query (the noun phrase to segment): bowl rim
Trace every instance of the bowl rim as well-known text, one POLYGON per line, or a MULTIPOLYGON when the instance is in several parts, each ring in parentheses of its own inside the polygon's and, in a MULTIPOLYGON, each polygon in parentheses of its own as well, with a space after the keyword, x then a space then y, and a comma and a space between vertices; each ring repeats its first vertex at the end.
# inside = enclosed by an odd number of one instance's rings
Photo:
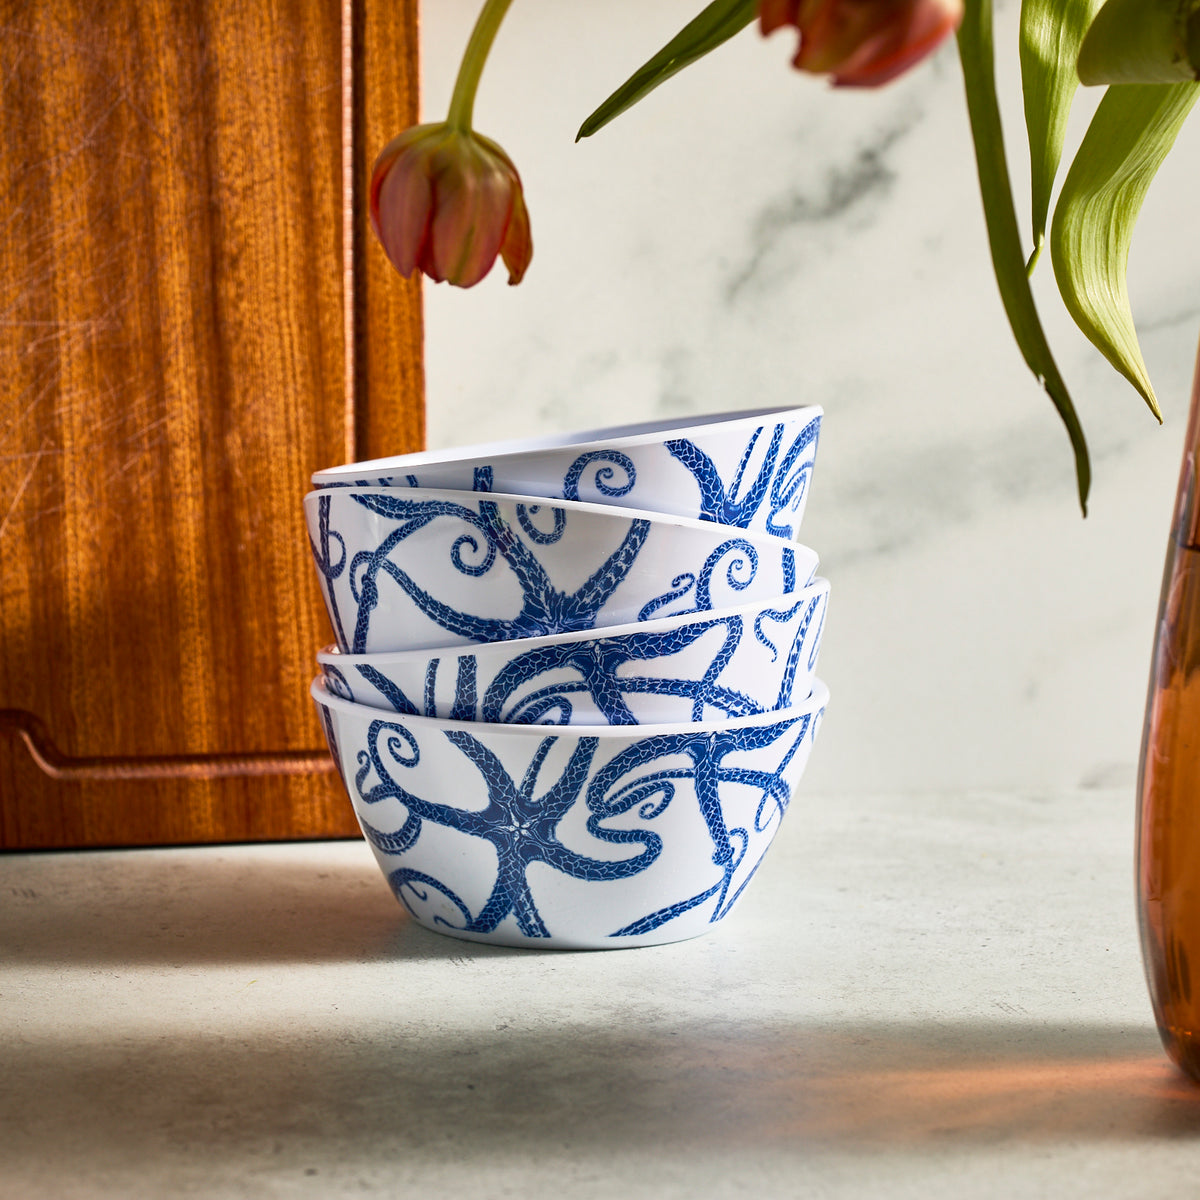
POLYGON ((358 665, 376 665, 429 660, 434 657, 491 656, 515 657, 537 648, 646 633, 654 633, 708 621, 716 621, 762 611, 794 601, 798 604, 805 603, 815 595, 831 593, 829 580, 816 575, 802 588, 770 599, 751 601, 721 609, 670 615, 640 622, 626 622, 621 624, 526 638, 468 644, 455 644, 406 650, 344 653, 333 642, 317 652, 317 662, 350 667, 358 665))
POLYGON ((681 437, 690 431, 705 432, 718 427, 731 431, 754 424, 763 424, 763 417, 776 417, 775 424, 821 419, 825 412, 820 404, 798 406, 791 405, 662 418, 619 425, 470 444, 366 460, 321 469, 312 473, 311 482, 364 474, 394 473, 403 469, 458 464, 475 459, 516 459, 526 454, 569 449, 585 452, 591 449, 610 448, 619 449, 659 441, 666 432, 681 437))
MULTIPOLYGON (((760 531, 704 519, 618 505, 492 491, 376 486, 348 486, 315 489, 305 494, 303 502, 306 509, 325 498, 364 495, 381 495, 406 500, 413 498, 447 498, 466 507, 465 497, 477 500, 499 501, 533 510, 552 507, 594 516, 607 522, 645 520, 658 525, 698 531, 711 535, 719 531, 725 535, 723 539, 744 538, 760 546, 789 547, 812 557, 813 565, 805 581, 810 582, 820 564, 817 552, 805 543, 760 531)), ((372 511, 361 506, 363 512, 372 511)))
POLYGON ((424 716, 412 716, 347 701, 329 691, 323 675, 317 675, 310 686, 310 694, 316 704, 359 720, 381 721, 385 724, 406 723, 425 730, 470 731, 475 735, 530 738, 565 737, 574 740, 585 738, 640 740, 653 737, 691 733, 712 734, 796 720, 817 715, 828 706, 829 688, 820 678, 813 676, 811 692, 805 700, 788 708, 722 720, 628 725, 529 725, 498 722, 460 721, 424 716))

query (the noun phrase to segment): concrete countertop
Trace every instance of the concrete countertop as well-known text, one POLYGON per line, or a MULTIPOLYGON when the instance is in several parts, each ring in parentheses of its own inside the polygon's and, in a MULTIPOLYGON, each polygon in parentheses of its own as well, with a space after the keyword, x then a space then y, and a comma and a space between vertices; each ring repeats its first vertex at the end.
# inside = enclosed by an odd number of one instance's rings
POLYGON ((1096 790, 1052 795, 798 797, 738 912, 706 938, 664 947, 596 953, 509 951, 454 940, 414 926, 390 895, 365 845, 357 842, 0 856, 0 1198, 123 1196, 320 1197, 371 1195, 626 1197, 1193 1197, 1200 1172, 1200 1095, 1163 1058, 1143 986, 1131 901, 1132 799, 1124 792, 1096 790))

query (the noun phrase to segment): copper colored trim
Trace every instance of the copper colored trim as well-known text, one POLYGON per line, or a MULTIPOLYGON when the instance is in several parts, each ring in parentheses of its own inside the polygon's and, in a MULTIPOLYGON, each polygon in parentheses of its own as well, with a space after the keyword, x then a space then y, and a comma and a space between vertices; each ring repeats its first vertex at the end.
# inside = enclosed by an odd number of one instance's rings
POLYGON ((300 775, 332 772, 336 767, 326 750, 202 755, 174 755, 131 757, 109 756, 74 756, 63 754, 55 745, 44 723, 32 713, 18 709, 0 709, 0 731, 17 735, 24 743, 37 766, 51 778, 70 781, 182 779, 204 779, 237 776, 300 775))

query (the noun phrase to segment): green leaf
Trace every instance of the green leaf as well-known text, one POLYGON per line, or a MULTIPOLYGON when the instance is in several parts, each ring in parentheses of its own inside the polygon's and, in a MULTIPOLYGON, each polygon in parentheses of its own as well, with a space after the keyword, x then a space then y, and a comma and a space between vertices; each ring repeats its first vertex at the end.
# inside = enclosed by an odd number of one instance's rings
POLYGON ((992 0, 973 0, 968 4, 957 37, 993 266, 1002 300, 1015 339, 1029 368, 1048 393, 1067 430, 1074 454, 1078 494, 1084 514, 1090 485, 1090 466, 1085 439, 1070 397, 1053 358, 1040 323, 1027 277, 1005 153, 994 75, 992 0))
POLYGON ((1153 83, 1172 83, 1200 80, 1200 0, 1108 0, 1097 15, 1082 45, 1078 60, 1079 75, 1084 84, 1153 83))
POLYGON ((593 134, 643 98, 660 84, 727 41, 752 21, 757 14, 757 0, 714 0, 706 8, 616 90, 584 121, 577 134, 576 141, 593 134))
POLYGON ((1100 103, 1064 181, 1054 215, 1050 243, 1055 276, 1066 306, 1080 329, 1143 396, 1157 419, 1162 417, 1142 357, 1130 309, 1125 279, 1129 249, 1139 211, 1154 175, 1171 148, 1182 125, 1200 93, 1200 84, 1126 84, 1110 88, 1100 103))
POLYGON ((1079 81, 1075 66, 1082 40, 1102 0, 1023 0, 1019 44, 1025 115, 1030 149, 1033 249, 1026 268, 1031 274, 1043 247, 1052 189, 1060 162, 1070 109, 1079 81))

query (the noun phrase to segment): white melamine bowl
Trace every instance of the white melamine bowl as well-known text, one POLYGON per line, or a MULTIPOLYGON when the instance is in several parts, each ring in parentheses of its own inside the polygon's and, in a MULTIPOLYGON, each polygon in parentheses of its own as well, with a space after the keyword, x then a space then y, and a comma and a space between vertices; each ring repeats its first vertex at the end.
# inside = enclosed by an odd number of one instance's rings
POLYGON ((361 827, 393 892, 421 925, 456 937, 515 946, 574 949, 636 946, 680 940, 701 934, 728 915, 752 877, 786 813, 827 704, 829 691, 817 680, 809 699, 786 711, 716 722, 681 725, 569 727, 464 723, 387 713, 337 698, 317 678, 311 691, 361 827))
POLYGON ((312 550, 339 648, 355 654, 491 642, 612 626, 682 613, 721 609, 752 600, 773 600, 807 586, 817 566, 817 554, 807 547, 706 522, 614 507, 503 494, 378 488, 328 488, 309 493, 304 502, 312 550))
POLYGON ((798 535, 814 463, 822 416, 819 405, 713 414, 396 456, 321 470, 312 476, 314 487, 380 486, 489 491, 626 506, 709 521, 789 539, 798 535))
POLYGON ((829 582, 818 578, 792 595, 715 612, 693 613, 605 629, 493 643, 476 647, 352 655, 330 648, 317 655, 327 688, 345 700, 400 713, 454 720, 546 725, 645 724, 716 720, 787 708, 809 696, 823 631, 829 592, 829 582))

